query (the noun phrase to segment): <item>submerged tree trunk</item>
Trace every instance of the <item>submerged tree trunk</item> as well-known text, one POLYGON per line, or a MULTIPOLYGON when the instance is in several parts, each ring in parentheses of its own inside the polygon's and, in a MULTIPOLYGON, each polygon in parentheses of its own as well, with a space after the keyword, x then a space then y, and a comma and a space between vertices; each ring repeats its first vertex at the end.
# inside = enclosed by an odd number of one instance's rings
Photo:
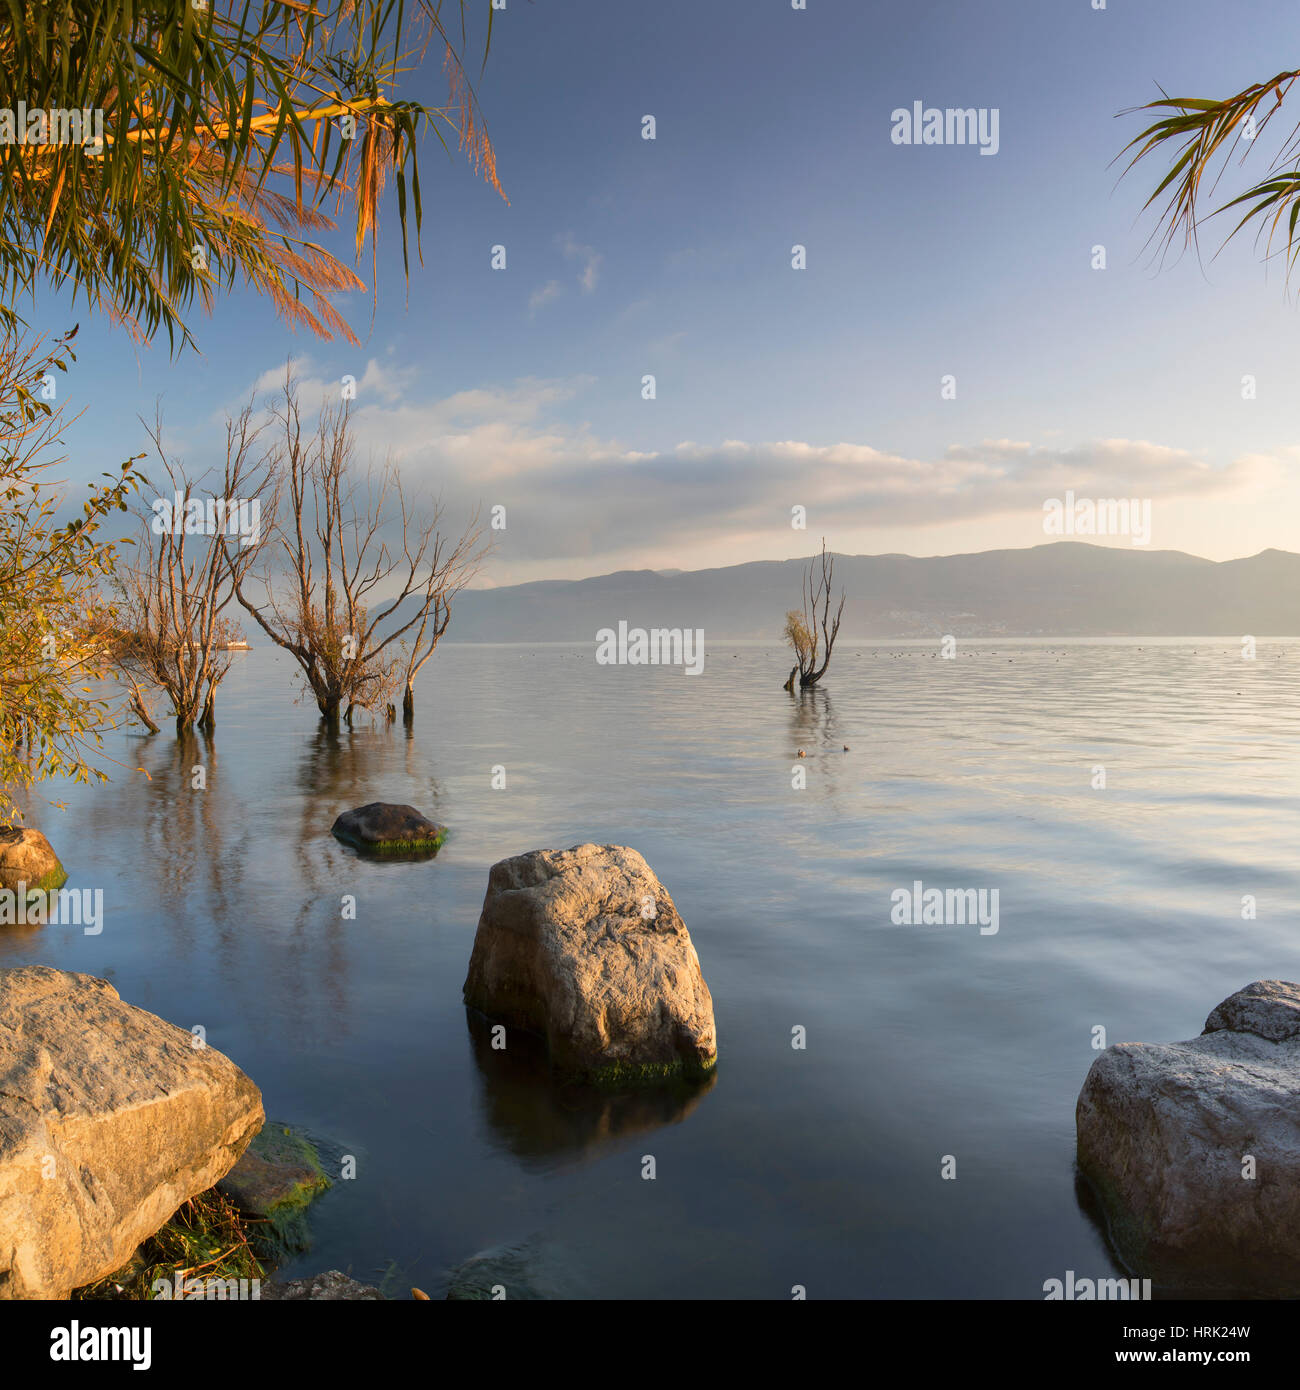
POLYGON ((413 683, 408 680, 403 697, 403 721, 405 725, 413 725, 414 715, 414 694, 413 683))
POLYGON ((784 684, 783 689, 790 693, 793 693, 793 686, 795 678, 799 673, 799 667, 797 664, 792 668, 787 680, 784 684))
POLYGON ((785 634, 797 658, 797 665, 791 672, 784 688, 792 693, 794 677, 798 674, 801 689, 813 686, 822 678, 829 666, 841 623, 846 597, 842 589, 834 619, 830 618, 830 604, 832 596, 834 557, 828 554, 823 538, 819 573, 817 559, 811 561, 802 581, 803 609, 787 612, 785 634))
POLYGON ((131 704, 135 714, 151 733, 160 733, 159 727, 151 718, 139 696, 135 695, 132 700, 131 704))

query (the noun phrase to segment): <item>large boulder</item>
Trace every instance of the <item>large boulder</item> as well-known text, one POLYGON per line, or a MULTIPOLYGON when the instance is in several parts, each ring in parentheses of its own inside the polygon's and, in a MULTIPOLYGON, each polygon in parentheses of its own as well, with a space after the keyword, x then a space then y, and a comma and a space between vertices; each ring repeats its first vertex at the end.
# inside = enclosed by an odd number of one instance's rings
POLYGON ((61 888, 68 876, 45 836, 37 830, 18 827, 0 828, 0 890, 15 891, 22 883, 28 892, 53 892, 61 888))
POLYGON ((1126 1043, 1110 1047, 1095 1060, 1079 1097, 1076 1112, 1079 1167, 1099 1196, 1116 1253, 1133 1271, 1165 1288, 1189 1292, 1300 1297, 1300 984, 1268 979, 1251 984, 1213 1009, 1201 1037, 1173 1044, 1126 1043))
POLYGON ((376 802, 341 813, 332 826, 332 834, 364 853, 375 854, 425 855, 435 853, 446 837, 447 829, 429 820, 410 805, 376 802))
POLYGON ((0 1299, 58 1298, 125 1265, 138 1245, 162 1226, 185 1201, 215 1184, 234 1164, 264 1121, 260 1091, 234 1063, 211 1047, 194 1048, 191 1034, 121 1000, 107 980, 41 967, 0 970, 0 1299))
POLYGON ((492 867, 464 988, 465 1002, 490 1018, 545 1037, 555 1070, 607 1086, 707 1074, 717 1061, 713 1003, 688 932, 669 895, 640 854, 627 847, 583 844, 567 850, 538 850, 498 862, 492 867))

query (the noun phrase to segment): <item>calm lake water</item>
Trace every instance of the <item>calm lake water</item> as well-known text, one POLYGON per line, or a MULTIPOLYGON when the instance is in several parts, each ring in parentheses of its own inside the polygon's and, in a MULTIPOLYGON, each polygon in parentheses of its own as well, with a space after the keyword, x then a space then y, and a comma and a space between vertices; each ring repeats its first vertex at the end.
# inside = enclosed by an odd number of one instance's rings
POLYGON ((1256 662, 1223 638, 1171 644, 964 644, 955 660, 937 660, 934 644, 840 649, 822 691, 796 698, 780 690, 790 663, 775 647, 710 646, 704 673, 596 666, 593 647, 445 646, 425 669, 412 739, 399 727, 321 734, 283 656, 266 646, 239 656, 219 698, 215 739, 181 746, 172 735, 113 737, 113 784, 59 791, 67 810, 32 810, 79 887, 104 889, 105 930, 92 938, 71 925, 0 929, 0 966, 42 963, 110 978, 123 998, 186 1028, 197 1024, 262 1087, 268 1115, 315 1129, 358 1158, 358 1172, 315 1206, 315 1248, 282 1271, 290 1276, 338 1266, 404 1297, 411 1283, 440 1298, 451 1267, 486 1247, 531 1237, 555 1246, 579 1290, 596 1297, 706 1298, 877 1297, 1041 1298, 1044 1279, 1118 1272, 1075 1190, 1073 1113, 1099 1023, 1110 1042, 1194 1037, 1218 1001, 1258 977, 1300 979, 1300 642, 1261 643, 1256 662), (490 864, 513 853, 591 840, 637 847, 667 886, 690 930, 715 1002, 720 1060, 714 1085, 688 1099, 652 1095, 603 1105, 554 1091, 531 1061, 484 1051, 460 996, 490 864), (363 863, 328 833, 340 810, 378 799, 411 803, 452 829, 442 853, 426 864, 363 863), (998 889, 1000 927, 894 925, 890 894, 919 880, 933 887, 998 889), (207 790, 190 790, 195 762, 207 765, 207 790), (342 920, 342 895, 357 896, 357 920, 342 920), (1257 920, 1242 920, 1242 895, 1258 899, 1257 920), (940 1179, 943 1155, 956 1157, 957 1180, 940 1179))

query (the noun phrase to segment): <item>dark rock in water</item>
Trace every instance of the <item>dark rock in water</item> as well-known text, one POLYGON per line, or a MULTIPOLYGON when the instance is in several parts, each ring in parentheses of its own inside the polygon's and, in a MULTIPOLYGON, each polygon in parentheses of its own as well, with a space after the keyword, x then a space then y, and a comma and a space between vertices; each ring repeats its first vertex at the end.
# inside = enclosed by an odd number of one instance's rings
POLYGON ((439 849, 447 834, 447 829, 429 820, 411 806, 377 802, 342 813, 332 825, 332 834, 362 852, 372 854, 431 855, 439 849))
POLYGON ((1098 1196, 1112 1244, 1128 1268, 1165 1289, 1222 1295, 1300 1297, 1300 984, 1268 979, 1251 984, 1213 1009, 1201 1037, 1171 1045, 1130 1043, 1111 1046, 1095 1060, 1079 1096, 1076 1112, 1079 1168, 1098 1196))
POLYGON ((45 836, 40 832, 31 828, 7 827, 0 829, 0 890, 16 890, 21 882, 25 887, 25 892, 53 892, 61 888, 68 876, 45 836))
POLYGON ((544 1301, 583 1298, 587 1296, 555 1247, 537 1240, 493 1247, 472 1257, 452 1272, 446 1297, 450 1301, 488 1301, 499 1300, 544 1301))
POLYGON ((652 1083, 679 1076, 702 1077, 713 1069, 718 1054, 712 1001, 692 940, 668 892, 639 853, 627 847, 584 844, 565 850, 538 850, 499 862, 492 867, 464 988, 465 1003, 496 1021, 545 1037, 556 1071, 614 1087, 652 1083))
POLYGON ((263 1219, 266 1224, 259 1230, 260 1242, 275 1251, 307 1249, 310 1243, 304 1209, 331 1184, 323 1168, 317 1143, 303 1131, 272 1120, 265 1125, 236 1164, 217 1186, 244 1212, 263 1219))
POLYGON ((260 1295, 261 1300, 299 1301, 314 1300, 349 1301, 385 1301, 378 1288, 355 1281, 338 1270, 330 1270, 309 1278, 281 1283, 273 1282, 262 1287, 260 1295))

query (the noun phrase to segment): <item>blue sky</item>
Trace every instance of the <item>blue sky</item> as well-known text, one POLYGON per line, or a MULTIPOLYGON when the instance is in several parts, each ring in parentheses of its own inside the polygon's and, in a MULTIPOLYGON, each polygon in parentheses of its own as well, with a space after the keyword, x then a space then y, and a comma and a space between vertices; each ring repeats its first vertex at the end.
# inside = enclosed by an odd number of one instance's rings
MULTIPOLYGON (((1266 267, 1247 236, 1202 266, 1191 256, 1157 271, 1142 250, 1153 224, 1139 214, 1157 168, 1120 180, 1115 157, 1141 123, 1115 113, 1159 95, 1221 96, 1300 61, 1300 31, 1293 4, 1167 0, 962 0, 893 4, 814 0, 801 12, 784 0, 506 0, 479 88, 509 201, 426 141, 424 260, 404 289, 392 207, 381 231, 378 312, 364 295, 340 302, 363 347, 291 334, 255 296, 239 291, 194 320, 202 351, 169 361, 165 340, 148 349, 45 291, 28 319, 46 331, 83 323, 66 403, 87 413, 71 432, 70 479, 89 478, 145 447, 139 423, 160 397, 172 446, 196 471, 216 461, 221 415, 296 356, 309 393, 355 375, 362 453, 396 458, 408 487, 441 492, 453 516, 477 503, 506 505, 508 522, 487 575, 495 583, 646 567, 692 568, 809 553, 823 533, 837 551, 931 554, 1043 543, 1042 502, 1071 488, 1080 495, 1153 498, 1152 546, 1223 558, 1300 545, 1300 316, 1277 267, 1266 267), (891 143, 891 112, 919 100, 929 106, 998 108, 1000 151, 891 143), (790 530, 793 505, 808 507, 808 536, 790 530), (807 246, 807 270, 791 269, 793 244, 807 246), (1108 269, 1090 268, 1091 247, 1106 246, 1108 269), (507 270, 491 269, 492 245, 506 246, 507 270), (1243 375, 1256 376, 1258 399, 1241 400, 1243 375), (939 398, 944 374, 957 378, 956 400, 939 398), (640 138, 645 113, 656 116, 656 140, 640 138), (641 399, 644 374, 656 376, 656 400, 641 399)), ((436 100, 439 68, 432 60, 410 91, 436 100)))

